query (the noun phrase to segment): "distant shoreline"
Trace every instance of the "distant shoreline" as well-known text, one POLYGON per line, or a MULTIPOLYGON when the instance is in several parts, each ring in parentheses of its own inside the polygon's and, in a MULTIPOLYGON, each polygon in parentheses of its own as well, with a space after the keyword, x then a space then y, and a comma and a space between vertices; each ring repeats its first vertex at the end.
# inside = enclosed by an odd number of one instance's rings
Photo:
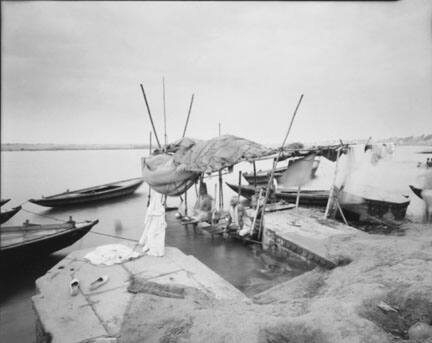
POLYGON ((22 151, 72 151, 95 150, 141 150, 148 149, 149 146, 145 144, 139 145, 141 144, 109 145, 68 145, 46 144, 21 144, 10 143, 6 144, 1 144, 1 151, 17 152, 22 151))

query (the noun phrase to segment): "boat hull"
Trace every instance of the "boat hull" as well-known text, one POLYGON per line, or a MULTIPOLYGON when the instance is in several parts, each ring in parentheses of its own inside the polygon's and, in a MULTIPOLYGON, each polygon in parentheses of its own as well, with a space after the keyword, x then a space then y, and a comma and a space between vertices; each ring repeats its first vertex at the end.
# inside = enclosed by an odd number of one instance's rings
POLYGON ((407 200, 397 202, 373 199, 369 198, 364 198, 348 193, 350 199, 358 198, 358 200, 351 203, 347 203, 341 202, 340 204, 347 218, 353 220, 362 222, 365 221, 369 221, 372 219, 391 220, 400 221, 404 219, 406 214, 407 208, 410 203, 409 197, 403 197, 407 200))
POLYGON ((11 200, 9 199, 1 199, 0 204, 0 206, 3 206, 5 204, 9 201, 11 200))
POLYGON ((0 217, 0 224, 2 224, 9 220, 11 218, 17 213, 21 210, 21 206, 17 206, 19 207, 12 208, 11 210, 3 212, 1 212, 0 217))
MULTIPOLYGON (((80 239, 90 231, 94 225, 98 224, 98 220, 87 222, 89 223, 80 227, 75 227, 65 230, 25 241, 0 248, 0 262, 2 267, 4 267, 25 260, 39 258, 48 255, 71 245, 80 239)), ((6 226, 1 231, 8 229, 6 226)), ((25 230, 25 226, 21 228, 25 230)))
POLYGON ((84 195, 78 191, 73 191, 63 195, 53 196, 45 198, 35 199, 30 199, 29 201, 38 205, 48 207, 63 207, 72 206, 95 202, 116 198, 129 195, 136 191, 141 185, 144 181, 142 179, 138 179, 137 181, 127 186, 110 189, 101 192, 89 193, 88 189, 84 195), (72 194, 76 192, 76 197, 72 194))
MULTIPOLYGON (((271 170, 267 170, 265 171, 260 171, 256 173, 255 177, 253 173, 244 173, 243 175, 246 180, 250 185, 265 186, 267 185, 271 174, 271 170)), ((279 179, 282 178, 284 172, 285 172, 289 169, 289 165, 284 167, 276 168, 274 173, 274 177, 278 183, 280 183, 279 179)), ((319 165, 319 160, 316 160, 313 165, 311 172, 311 177, 314 178, 316 177, 316 173, 318 169, 319 165)))
MULTIPOLYGON (((329 191, 325 190, 302 190, 300 195, 299 204, 303 206, 325 207, 327 203, 329 195, 329 191)), ((291 203, 296 203, 297 193, 296 189, 291 191, 276 191, 274 195, 276 199, 285 201, 291 203)), ((240 195, 250 200, 255 193, 255 187, 250 185, 246 185, 241 187, 240 195)), ((239 187, 230 183, 226 183, 234 192, 238 193, 239 187)))

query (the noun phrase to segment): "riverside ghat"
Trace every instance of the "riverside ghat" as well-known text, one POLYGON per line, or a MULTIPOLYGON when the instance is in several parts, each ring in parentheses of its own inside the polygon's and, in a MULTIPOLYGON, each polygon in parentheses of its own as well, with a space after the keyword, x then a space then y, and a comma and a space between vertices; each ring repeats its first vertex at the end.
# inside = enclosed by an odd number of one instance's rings
MULTIPOLYGON (((327 208, 302 206, 301 185, 312 175, 303 168, 312 168, 316 155, 323 156, 338 163, 340 155, 349 149, 344 144, 308 149, 299 148, 283 151, 271 151, 255 143, 232 136, 222 136, 213 140, 201 142, 185 139, 168 146, 161 152, 151 155, 143 161, 143 178, 152 187, 152 195, 146 213, 144 233, 139 242, 115 246, 105 246, 73 252, 35 282, 39 293, 32 298, 37 318, 37 342, 266 342, 377 342, 432 342, 432 231, 429 224, 402 222, 395 228, 394 219, 400 216, 407 201, 404 197, 401 203, 389 204, 379 201, 380 219, 374 219, 388 228, 387 234, 371 234, 350 226, 345 216, 342 188, 334 185, 327 194, 327 208), (219 213, 204 221, 201 211, 189 216, 186 209, 179 219, 183 224, 209 233, 242 240, 247 244, 261 244, 264 249, 278 256, 296 256, 309 262, 312 270, 257 294, 248 297, 194 257, 183 253, 174 247, 164 247, 165 211, 162 195, 179 196, 199 180, 201 201, 205 200, 204 173, 219 172, 219 192, 222 190, 222 171, 241 161, 254 161, 268 154, 274 159, 273 168, 269 173, 266 187, 254 186, 254 193, 244 193, 253 187, 242 187, 239 174, 238 194, 251 202, 248 231, 238 227, 240 213, 238 200, 230 204, 237 214, 229 213, 230 221, 224 223, 223 197, 219 197, 219 213), (297 184, 295 205, 282 204, 277 197, 287 195, 271 188, 277 161, 294 157, 300 159, 280 175, 285 184, 297 184), (338 212, 341 220, 335 219, 338 212)), ((378 213, 372 201, 361 203, 359 216, 368 219, 372 213, 378 213)), ((312 203, 314 193, 308 193, 307 201, 312 203)), ((358 208, 349 202, 350 210, 358 208)))

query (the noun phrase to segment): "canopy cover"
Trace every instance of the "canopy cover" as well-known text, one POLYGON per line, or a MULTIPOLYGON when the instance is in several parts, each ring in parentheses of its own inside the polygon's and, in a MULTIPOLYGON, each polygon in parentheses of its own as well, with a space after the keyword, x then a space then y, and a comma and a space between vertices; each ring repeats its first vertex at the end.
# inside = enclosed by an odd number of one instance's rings
MULTIPOLYGON (((224 135, 208 140, 199 140, 188 138, 184 138, 165 147, 164 151, 160 151, 144 159, 142 172, 144 180, 156 191, 165 195, 174 196, 184 193, 198 178, 203 173, 211 173, 236 164, 242 161, 251 161, 262 158, 276 157, 280 150, 266 147, 253 141, 231 135, 224 135)), ((325 156, 328 151, 333 153, 341 146, 320 147, 309 149, 303 149, 301 144, 296 143, 285 147, 280 159, 298 156, 305 156, 310 154, 312 149, 319 155, 325 156)))
POLYGON ((230 135, 226 135, 207 140, 197 140, 189 138, 184 138, 167 146, 164 152, 144 158, 142 172, 144 180, 156 191, 163 194, 174 196, 182 194, 194 183, 201 173, 205 172, 208 173, 220 170, 225 167, 229 167, 244 160, 252 160, 256 158, 274 153, 274 150, 249 140, 230 135))
POLYGON ((272 154, 274 150, 252 141, 231 135, 224 135, 208 140, 195 140, 188 138, 184 138, 168 146, 167 151, 168 153, 172 152, 175 163, 184 165, 186 170, 196 172, 213 172, 236 164, 244 160, 252 160, 256 158, 272 154))

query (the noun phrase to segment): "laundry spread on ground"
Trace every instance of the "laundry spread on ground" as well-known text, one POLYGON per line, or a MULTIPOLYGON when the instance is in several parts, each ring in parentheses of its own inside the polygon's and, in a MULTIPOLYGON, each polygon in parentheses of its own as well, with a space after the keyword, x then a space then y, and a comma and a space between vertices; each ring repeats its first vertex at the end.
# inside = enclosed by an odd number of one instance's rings
POLYGON ((132 251, 134 250, 122 244, 111 244, 97 247, 97 248, 84 256, 85 259, 89 260, 92 264, 99 265, 101 264, 108 265, 118 264, 138 257, 140 253, 132 251))

